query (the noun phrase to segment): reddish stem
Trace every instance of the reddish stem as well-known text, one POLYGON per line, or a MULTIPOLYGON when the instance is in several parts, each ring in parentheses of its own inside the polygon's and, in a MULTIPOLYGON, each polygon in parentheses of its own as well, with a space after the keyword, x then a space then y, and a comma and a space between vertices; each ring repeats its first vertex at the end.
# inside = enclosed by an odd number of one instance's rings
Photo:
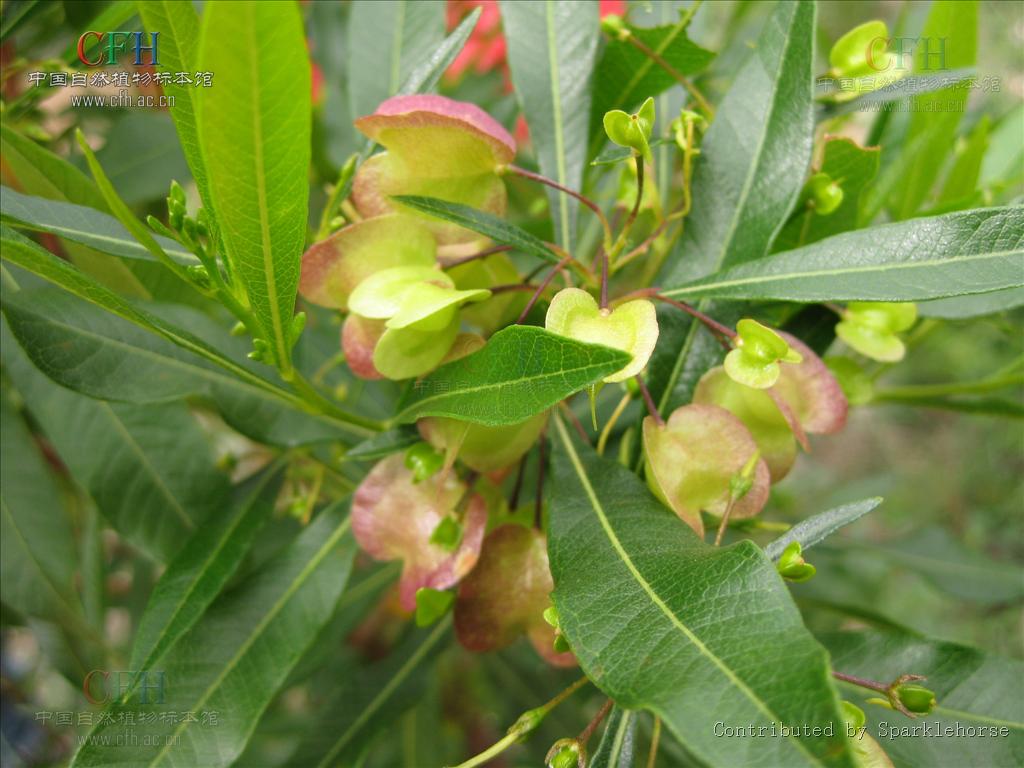
POLYGON ((635 378, 637 382, 646 405, 649 414, 659 426, 664 426, 665 422, 658 410, 648 389, 641 375, 638 374, 635 378))
POLYGON ((567 255, 556 265, 552 269, 537 288, 518 318, 515 324, 522 324, 527 316, 542 294, 558 272, 566 266, 572 259, 571 255, 567 255))
POLYGON ((733 339, 737 337, 736 331, 714 320, 708 316, 685 303, 677 301, 660 294, 658 294, 653 297, 683 311, 692 316, 702 323, 713 332, 726 349, 731 349, 731 345, 720 337, 725 337, 725 339, 733 339))
POLYGON ((484 258, 497 253, 508 251, 514 248, 510 245, 498 245, 470 255, 449 260, 442 261, 442 267, 447 268, 454 267, 475 260, 484 258))
POLYGON ((507 170, 522 177, 548 186, 574 198, 593 211, 599 218, 604 229, 606 241, 611 241, 611 231, 609 223, 603 212, 596 203, 583 195, 547 177, 510 164, 507 170))

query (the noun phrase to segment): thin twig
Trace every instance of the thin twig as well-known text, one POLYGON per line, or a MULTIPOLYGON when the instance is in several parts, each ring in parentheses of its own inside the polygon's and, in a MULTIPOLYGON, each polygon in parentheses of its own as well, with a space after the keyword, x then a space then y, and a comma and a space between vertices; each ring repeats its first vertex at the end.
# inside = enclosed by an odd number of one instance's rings
POLYGON ((543 489, 545 480, 546 466, 546 430, 541 432, 539 443, 538 464, 535 503, 535 512, 534 521, 535 527, 539 530, 543 530, 543 489))
POLYGON ((598 217, 603 227, 606 247, 611 243, 611 227, 604 213, 596 203, 585 196, 547 177, 510 164, 507 169, 511 172, 524 178, 546 185, 574 198, 593 211, 598 217))
POLYGON ((603 455, 604 449, 610 436, 612 429, 621 415, 632 399, 631 393, 626 392, 615 408, 608 421, 603 428, 598 441, 596 451, 599 455, 603 455))
POLYGON ((523 482, 526 462, 526 456, 523 456, 519 462, 517 471, 511 495, 509 501, 509 509, 514 512, 518 505, 519 498, 523 482))
POLYGON ((604 719, 613 706, 613 700, 608 698, 593 718, 584 729, 577 738, 577 742, 585 746, 596 729, 604 719))
POLYGON ((659 412, 641 375, 638 374, 634 377, 638 384, 649 414, 660 427, 665 425, 664 420, 659 412))
POLYGON ((467 256, 446 260, 442 260, 442 267, 449 268, 457 266, 498 253, 512 250, 514 246, 508 245, 498 245, 467 256))
POLYGON ((735 500, 731 492, 730 493, 729 499, 716 534, 714 545, 716 547, 720 546, 725 531, 728 526, 729 518, 735 505, 735 500))
POLYGON ((548 274, 540 284, 533 295, 525 306, 515 324, 522 324, 544 291, 559 271, 572 260, 571 255, 566 255, 548 274))
POLYGON ((568 405, 563 401, 559 403, 559 404, 569 419, 573 424, 577 432, 583 441, 588 445, 592 444, 589 436, 586 432, 582 424, 576 415, 568 405))
POLYGON ((629 33, 627 41, 647 56, 684 87, 705 113, 709 120, 713 118, 715 113, 713 108, 699 90, 683 75, 674 68, 662 57, 634 35, 629 33))
POLYGON ((727 349, 731 349, 731 345, 728 340, 736 338, 737 334, 734 330, 716 321, 688 304, 671 299, 661 294, 656 294, 653 298, 662 301, 691 315, 703 324, 715 334, 721 344, 727 349))
POLYGON ((661 718, 655 715, 647 764, 647 768, 655 768, 657 754, 660 740, 661 728, 661 718))

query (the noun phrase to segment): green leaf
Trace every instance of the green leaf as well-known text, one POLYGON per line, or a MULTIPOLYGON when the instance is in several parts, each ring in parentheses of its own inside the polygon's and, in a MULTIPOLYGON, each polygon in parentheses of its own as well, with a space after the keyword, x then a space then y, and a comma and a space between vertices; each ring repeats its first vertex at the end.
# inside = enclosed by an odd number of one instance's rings
POLYGON ((38 447, 21 417, 11 405, 5 392, 0 397, 2 460, 0 467, 0 544, 3 553, 0 559, 0 595, 4 604, 27 616, 50 619, 63 624, 83 623, 81 605, 73 587, 77 560, 70 518, 52 472, 45 464, 38 447))
POLYGON ((587 764, 589 768, 632 768, 634 761, 636 723, 637 713, 614 706, 608 716, 604 732, 595 752, 587 764))
MULTIPOLYGON (((63 200, 101 210, 106 210, 106 204, 100 192, 89 178, 76 167, 17 132, 6 124, 0 127, 0 147, 3 153, 5 165, 15 177, 20 188, 54 200, 63 200)), ((3 193, 4 215, 8 215, 6 210, 7 196, 14 191, 4 186, 3 193)))
POLYGON ((404 205, 437 218, 455 223, 461 226, 484 235, 501 245, 508 245, 522 252, 552 263, 558 263, 559 259, 543 241, 528 232, 486 212, 464 205, 434 198, 408 195, 397 195, 392 198, 404 205))
POLYGON ((867 716, 868 734, 876 737, 897 767, 959 768, 970 765, 1010 768, 1024 763, 1024 700, 1020 695, 1019 681, 1024 678, 1024 665, 1021 661, 1002 658, 974 648, 925 638, 901 631, 875 631, 871 632, 837 632, 824 635, 822 640, 831 652, 835 668, 845 673, 887 682, 906 672, 927 676, 926 686, 935 692, 938 705, 928 717, 911 721, 885 708, 865 703, 866 699, 878 694, 844 682, 839 685, 842 696, 860 706, 867 716), (906 736, 896 729, 926 725, 930 728, 928 735, 906 736), (996 734, 986 730, 984 736, 964 736, 965 728, 997 728, 996 734))
POLYGON ((322 708, 324 714, 286 765, 290 768, 327 768, 331 766, 352 764, 375 735, 395 722, 404 711, 415 704, 433 671, 428 663, 443 645, 441 641, 449 637, 451 622, 450 617, 433 627, 414 632, 383 661, 341 676, 341 683, 331 698, 322 708))
MULTIPOLYGON (((902 144, 904 153, 914 143, 915 151, 910 157, 908 166, 890 200, 890 207, 896 220, 906 219, 914 215, 929 196, 943 167, 941 158, 945 158, 954 142, 970 89, 952 86, 932 93, 916 95, 913 100, 909 126, 902 144)), ((944 69, 954 69, 975 65, 977 42, 978 8, 975 3, 961 0, 938 0, 932 5, 921 36, 921 41, 929 41, 930 45, 917 45, 915 52, 915 74, 927 73, 937 65, 944 69), (941 40, 943 55, 940 63, 935 56, 941 40), (931 52, 931 60, 925 59, 931 52)))
POLYGON ((944 182, 937 201, 941 205, 957 204, 957 201, 972 199, 977 189, 984 157, 989 145, 989 135, 991 127, 991 121, 988 115, 983 115, 969 135, 962 140, 962 146, 957 147, 954 163, 944 182))
POLYGON ((440 416, 492 426, 517 424, 620 369, 629 362, 631 356, 619 350, 575 341, 532 326, 512 325, 495 334, 481 350, 444 365, 415 384, 399 405, 398 422, 409 422, 427 416, 440 416))
MULTIPOLYGON (((295 395, 266 380, 244 365, 223 355, 195 335, 136 307, 79 272, 73 267, 7 227, 0 227, 4 258, 83 299, 160 337, 229 372, 230 376, 202 364, 193 357, 173 351, 156 339, 150 339, 114 323, 113 327, 127 334, 137 352, 139 362, 146 361, 147 366, 165 363, 172 382, 154 395, 144 394, 158 382, 119 381, 115 370, 106 370, 106 377, 111 386, 125 388, 143 402, 177 398, 196 391, 196 383, 203 381, 214 387, 212 393, 224 410, 224 416, 243 432, 252 432, 251 424, 271 442, 294 444, 299 438, 286 426, 290 412, 281 405, 306 411, 305 403, 295 395), (181 377, 181 371, 192 371, 199 378, 181 377), (239 395, 247 392, 252 396, 236 400, 239 395), (159 353, 152 354, 154 344, 159 353)), ((328 430, 317 430, 318 440, 339 435, 341 431, 367 438, 376 428, 377 424, 353 415, 338 416, 312 415, 312 419, 334 427, 328 430)), ((49 351, 62 359, 62 350, 54 339, 66 340, 43 308, 26 306, 24 311, 39 318, 38 330, 55 344, 49 351)), ((97 341, 83 340, 86 345, 97 343, 108 349, 115 349, 113 360, 123 362, 123 344, 108 343, 109 325, 103 324, 97 341)), ((124 395, 117 396, 85 389, 101 399, 133 399, 124 395)), ((87 389, 93 382, 79 372, 71 372, 87 389)), ((82 308, 67 303, 66 299, 54 299, 69 306, 68 313, 81 314, 82 308)), ((30 354, 44 353, 22 340, 30 354)), ((10 300, 4 310, 10 318, 10 300)), ((40 368, 39 357, 32 360, 40 368)))
MULTIPOLYGON (((356 117, 372 114, 380 103, 389 97, 403 92, 408 93, 429 89, 430 75, 422 77, 420 67, 430 60, 445 36, 445 11, 443 3, 400 0, 392 2, 372 2, 368 0, 356 0, 352 5, 348 28, 348 77, 351 114, 356 117), (423 78, 419 85, 410 80, 415 72, 423 78), (412 85, 407 91, 403 85, 412 85)), ((441 73, 437 71, 434 78, 434 85, 441 73)))
MULTIPOLYGON (((96 155, 120 197, 131 206, 165 199, 172 180, 185 184, 190 176, 190 169, 179 143, 174 123, 162 111, 131 111, 112 125, 106 136, 106 142, 96 155)), ((195 92, 196 86, 189 86, 195 92)))
MULTIPOLYGON (((410 73, 397 93, 404 94, 425 93, 435 89, 443 74, 459 55, 476 26, 483 9, 479 6, 466 16, 459 24, 429 56, 420 61, 410 73)), ((417 6, 424 5, 416 2, 417 6)))
POLYGON ((324 511, 276 557, 238 587, 221 595, 209 608, 203 617, 163 655, 160 666, 164 681, 162 701, 156 701, 151 679, 148 689, 135 691, 106 710, 112 719, 97 724, 71 764, 77 768, 129 763, 136 766, 229 766, 242 751, 267 705, 333 612, 350 573, 355 547, 340 503, 324 511), (117 722, 121 712, 156 713, 155 721, 147 726, 147 734, 158 746, 133 747, 115 743, 114 735, 123 733, 123 723, 117 722), (166 711, 192 712, 196 721, 159 717, 166 711), (218 712, 218 724, 202 723, 203 712, 218 712))
MULTIPOLYGON (((146 31, 159 34, 159 64, 154 69, 168 73, 197 71, 197 50, 200 33, 199 18, 192 3, 187 0, 142 0, 135 3, 146 31)), ((174 105, 168 109, 177 131, 179 142, 199 191, 203 203, 213 215, 213 205, 206 168, 201 151, 196 118, 200 90, 193 85, 174 85, 173 80, 162 87, 166 95, 174 97, 174 105)), ((214 72, 215 82, 220 73, 214 72)))
POLYGON ((848 542, 860 553, 883 559, 890 565, 919 574, 942 591, 957 598, 987 605, 995 605, 1015 601, 1024 597, 1024 570, 1017 563, 1005 562, 969 549, 941 528, 933 527, 916 533, 899 541, 886 544, 876 544, 860 541, 848 542))
MULTIPOLYGON (((129 259, 156 262, 156 258, 127 231, 118 220, 107 214, 89 207, 22 194, 7 187, 0 187, 0 211, 5 219, 11 219, 29 229, 47 232, 107 254, 129 259)), ((179 263, 188 265, 199 264, 198 259, 176 242, 160 236, 153 237, 166 254, 179 263)))
MULTIPOLYGON (((581 188, 586 160, 591 100, 591 82, 599 39, 598 8, 592 3, 581 4, 567 0, 545 0, 541 2, 510 2, 504 0, 499 4, 508 47, 508 56, 513 84, 530 132, 542 173, 567 188, 577 190, 581 188)), ((547 188, 556 241, 564 248, 571 251, 575 234, 577 201, 555 189, 547 188)))
POLYGON ((89 493, 104 516, 121 535, 160 562, 167 562, 206 519, 220 510, 227 488, 227 479, 216 467, 206 436, 184 403, 168 403, 143 406, 108 402, 84 397, 54 383, 31 364, 5 323, 1 332, 4 369, 26 401, 28 407, 76 481, 89 493))
POLYGON ((884 499, 876 497, 848 504, 817 514, 798 523, 783 535, 768 544, 764 549, 765 555, 772 560, 777 560, 787 546, 794 541, 799 542, 804 551, 826 538, 839 529, 854 522, 880 505, 884 499))
POLYGON ((422 440, 415 428, 404 426, 382 432, 358 444, 346 452, 345 460, 374 461, 410 447, 422 440))
POLYGON ((586 675, 622 708, 652 710, 699 763, 714 765, 852 765, 826 655, 803 626, 800 615, 769 559, 749 540, 724 548, 710 547, 651 496, 642 482, 625 468, 578 445, 561 419, 555 418, 555 460, 550 495, 549 554, 561 627, 586 675), (760 726, 833 726, 835 737, 807 735, 752 739, 715 737, 715 722, 760 726))
POLYGON ((261 330, 283 375, 290 373, 291 326, 307 224, 311 141, 310 68, 299 6, 293 2, 213 1, 205 4, 198 54, 199 69, 214 73, 213 87, 200 90, 198 117, 199 137, 219 228, 230 265, 246 293, 261 330))
POLYGON ((1016 288, 1024 285, 1024 207, 982 209, 894 223, 838 235, 808 246, 778 254, 664 291, 667 296, 679 298, 706 297, 737 299, 774 299, 794 301, 857 300, 893 302, 914 301, 1016 288))
POLYGON ((919 315, 923 317, 933 317, 951 319, 960 319, 987 315, 1012 309, 1024 304, 1024 288, 1016 287, 986 293, 952 297, 922 302, 918 306, 919 315))
MULTIPOLYGON (((630 147, 611 146, 600 154, 590 162, 590 166, 609 165, 616 164, 633 156, 633 151, 630 147)), ((674 144, 670 139, 654 138, 648 143, 651 149, 674 144)))
MULTIPOLYGON (((800 193, 811 158, 813 138, 812 69, 814 47, 815 3, 804 0, 796 3, 778 3, 767 20, 751 54, 740 69, 703 138, 692 181, 693 206, 680 241, 669 257, 657 284, 671 287, 766 255, 775 232, 783 225, 800 193)), ((660 342, 651 363, 650 389, 662 414, 690 401, 697 379, 721 358, 720 345, 695 322, 676 318, 663 326, 660 342)), ((729 319, 720 309, 702 302, 700 309, 727 323, 729 319)))
MULTIPOLYGON (((607 42, 596 70, 588 135, 591 157, 605 142, 602 126, 603 115, 609 110, 620 109, 629 112, 646 98, 657 95, 678 84, 674 77, 636 46, 627 41, 612 39, 607 42)), ((694 44, 685 33, 690 20, 687 16, 676 23, 647 28, 629 27, 630 33, 680 74, 687 76, 701 72, 714 58, 714 53, 694 44)))
POLYGON ((193 627, 232 577, 247 554, 260 527, 273 512, 274 502, 280 487, 278 467, 274 467, 236 489, 230 508, 186 541, 178 556, 171 562, 153 589, 135 634, 131 655, 130 668, 137 670, 160 669, 163 658, 180 637, 193 627))
POLYGON ((879 147, 862 148, 850 139, 841 137, 826 139, 821 171, 837 182, 842 190, 844 198, 838 208, 828 215, 819 215, 809 208, 798 212, 786 225, 773 242, 772 251, 784 251, 815 242, 830 236, 857 228, 861 193, 877 174, 880 154, 879 147))

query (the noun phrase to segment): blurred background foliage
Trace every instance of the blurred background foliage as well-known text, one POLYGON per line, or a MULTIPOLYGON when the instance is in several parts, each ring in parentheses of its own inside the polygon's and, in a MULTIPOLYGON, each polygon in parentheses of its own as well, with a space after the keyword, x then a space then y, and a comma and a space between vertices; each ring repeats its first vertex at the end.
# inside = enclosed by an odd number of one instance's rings
MULTIPOLYGON (((1024 658, 1024 421, 1020 386, 991 395, 1002 403, 989 414, 977 398, 953 400, 940 410, 896 402, 855 408, 845 431, 800 458, 790 480, 774 489, 766 518, 791 523, 840 503, 875 495, 886 497, 883 506, 811 554, 818 577, 793 589, 814 631, 891 623, 1017 658, 1024 658)), ((3 1, 4 124, 84 168, 70 137, 77 126, 85 130, 119 193, 142 214, 161 216, 170 180, 188 181, 188 170, 166 111, 72 109, 66 88, 45 95, 26 90, 25 73, 58 60, 71 63, 78 35, 108 13, 112 28, 136 28, 130 3, 3 1)), ((522 643, 508 650, 479 658, 451 648, 440 655, 435 666, 407 681, 409 701, 419 691, 418 704, 397 718, 392 735, 371 750, 364 766, 437 765, 458 760, 491 744, 522 710, 537 705, 572 680, 575 673, 551 670, 522 643)), ((361 139, 351 127, 355 103, 371 107, 385 95, 373 64, 375 29, 352 32, 352 3, 304 3, 315 75, 314 174, 311 221, 314 228, 328 187, 361 139), (367 75, 354 80, 349 45, 361 45, 367 75)), ((75 644, 46 624, 14 616, 3 609, 3 766, 22 764, 16 752, 59 764, 72 748, 70 731, 51 728, 15 713, 7 703, 19 701, 19 711, 87 709, 78 682, 83 661, 69 659, 75 644)), ((999 78, 1000 90, 973 91, 958 134, 967 137, 983 118, 991 121, 989 148, 978 185, 986 202, 1020 200, 1024 168, 1024 17, 1020 3, 981 2, 977 75, 999 78)), ((921 323, 904 362, 878 371, 877 389, 983 380, 1024 356, 1021 310, 980 319, 921 323)), ((239 764, 274 765, 289 758, 296 730, 307 729, 342 676, 346 654, 379 655, 380 649, 361 646, 359 632, 352 643, 330 645, 275 702, 239 764)), ((124 652, 159 569, 105 528, 96 549, 83 557, 107 602, 102 619, 110 645, 124 652)), ((468 51, 442 81, 442 93, 479 104, 524 139, 508 77, 496 8, 489 3, 468 51)), ((718 57, 697 83, 715 104, 764 23, 771 4, 754 2, 708 2, 695 15, 688 35, 718 57)), ((825 72, 830 44, 857 24, 877 17, 911 37, 924 23, 928 2, 819 2, 817 71, 825 72)), ((573 731, 601 702, 593 690, 552 713, 527 745, 508 754, 508 765, 537 765, 550 742, 573 731)), ((515 222, 550 238, 545 195, 517 178, 508 180, 515 222)), ((412 5, 435 42, 477 3, 449 2, 442 15, 435 2, 412 5)), ((50 456, 80 534, 102 528, 102 520, 71 484, 56 456, 50 456)), ((322 361, 336 351, 337 328, 326 314, 303 339, 309 359, 322 361)), ((683 4, 632 2, 629 20, 641 26, 673 20, 683 4)), ((863 141, 871 135, 876 113, 854 112, 830 129, 863 141)), ((899 129, 906 116, 894 114, 883 144, 883 167, 900 148, 899 129)), ((269 527, 260 540, 267 551, 294 520, 286 517, 269 527)), ((335 371, 333 384, 350 387, 349 399, 359 401, 359 386, 335 371)), ((216 430, 221 457, 237 448, 222 430, 216 430)), ((599 405, 605 417, 619 396, 609 392, 599 405)), ((19 186, 7 161, 2 164, 4 183, 19 186)), ((649 739, 650 719, 640 718, 639 740, 649 739)), ((687 763, 666 744, 667 760, 687 763)), ((621 1, 603 9, 623 13, 621 1)), ((682 90, 669 94, 678 109, 682 90)), ((357 684, 373 687, 371 676, 357 684)))

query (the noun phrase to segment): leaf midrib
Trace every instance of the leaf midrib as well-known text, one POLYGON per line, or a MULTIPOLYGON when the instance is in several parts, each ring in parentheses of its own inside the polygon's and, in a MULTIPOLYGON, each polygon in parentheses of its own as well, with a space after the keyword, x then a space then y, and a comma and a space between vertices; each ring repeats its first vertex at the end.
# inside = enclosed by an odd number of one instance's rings
MULTIPOLYGON (((776 97, 778 92, 778 78, 785 64, 792 38, 791 31, 801 7, 797 5, 785 36, 785 41, 773 83, 772 106, 752 162, 740 194, 740 198, 730 223, 727 237, 723 239, 723 244, 712 272, 720 271, 735 233, 741 210, 746 204, 756 171, 759 167, 764 146, 777 105, 776 97)), ((690 325, 683 347, 675 362, 658 404, 658 411, 662 414, 670 400, 684 364, 689 354, 700 323, 693 319, 690 325)), ((707 309, 708 299, 702 299, 699 305, 699 310, 707 309)))
MULTIPOLYGON (((777 716, 764 701, 760 698, 719 658, 675 615, 639 571, 615 533, 591 484, 561 417, 556 415, 554 420, 561 441, 569 457, 577 476, 604 531, 612 547, 635 581, 659 610, 707 660, 711 662, 754 706, 774 723, 784 724, 782 719, 777 716)), ((815 764, 822 764, 798 739, 792 739, 788 742, 815 764)))
POLYGON ((518 385, 543 379, 556 378, 564 378, 565 374, 572 373, 587 372, 593 369, 600 369, 605 364, 599 363, 592 363, 587 365, 560 369, 554 372, 547 372, 506 381, 478 385, 431 396, 414 402, 405 408, 399 416, 399 420, 406 418, 408 410, 414 410, 418 413, 422 414, 424 404, 488 390, 518 385))
MULTIPOLYGON (((1017 255, 1024 255, 1024 248, 990 252, 978 254, 965 254, 943 259, 859 266, 798 272, 791 272, 768 275, 763 275, 704 283, 698 283, 664 291, 665 296, 674 296, 744 285, 752 285, 777 281, 796 277, 803 278, 838 276, 849 274, 871 272, 884 272, 925 267, 932 267, 990 259, 999 259, 1006 256, 1017 255)), ((1019 284, 1024 286, 1024 277, 1019 284)))
POLYGON ((451 621, 451 614, 446 619, 441 621, 428 637, 424 641, 366 707, 360 715, 346 730, 332 746, 323 759, 318 764, 318 768, 322 768, 328 765, 337 753, 342 750, 350 739, 380 707, 397 687, 404 681, 436 643, 448 628, 451 621))
MULTIPOLYGON (((560 81, 557 42, 555 26, 553 0, 547 0, 545 4, 545 22, 548 53, 553 114, 555 147, 558 182, 567 187, 567 175, 563 132, 564 128, 560 91, 560 81)), ((558 197, 559 214, 562 238, 561 243, 566 249, 570 246, 569 213, 568 201, 563 197, 558 197)))
MULTIPOLYGON (((330 551, 340 540, 349 529, 351 522, 351 517, 346 517, 306 565, 281 596, 271 607, 236 653, 228 660, 223 669, 195 703, 193 711, 201 709, 262 634, 285 605, 301 587, 330 551)), ((190 721, 183 721, 165 741, 164 746, 148 765, 152 767, 158 765, 171 747, 178 742, 178 737, 188 726, 190 721)))

